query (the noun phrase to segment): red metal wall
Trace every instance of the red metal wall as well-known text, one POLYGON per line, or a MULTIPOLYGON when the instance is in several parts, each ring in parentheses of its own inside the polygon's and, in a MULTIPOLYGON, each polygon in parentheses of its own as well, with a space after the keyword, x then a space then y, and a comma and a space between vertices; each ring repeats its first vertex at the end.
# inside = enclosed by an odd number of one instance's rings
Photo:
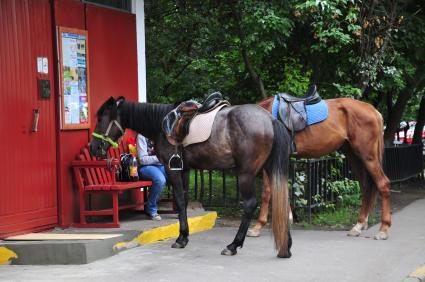
POLYGON ((137 93, 138 89, 137 78, 137 57, 136 34, 136 22, 135 15, 114 10, 91 5, 87 5, 86 23, 89 35, 90 61, 90 81, 92 113, 91 120, 94 126, 96 121, 95 116, 97 109, 105 100, 111 96, 124 96, 128 99, 132 99, 137 101, 137 93))
MULTIPOLYGON (((137 71, 136 22, 133 14, 82 3, 75 0, 56 0, 55 5, 55 13, 56 25, 88 30, 89 55, 90 103, 91 119, 93 123, 90 134, 94 128, 95 114, 102 103, 111 96, 118 96, 122 95, 129 99, 137 101, 138 94, 137 71)), ((59 131, 60 178, 59 189, 60 226, 68 226, 78 221, 78 206, 77 189, 71 172, 70 163, 79 151, 89 140, 89 130, 76 130, 74 131, 59 131)))
MULTIPOLYGON (((57 128, 58 142, 57 146, 58 154, 58 195, 59 217, 59 225, 63 226, 67 226, 74 222, 78 217, 78 202, 77 200, 78 192, 74 184, 74 180, 71 169, 70 163, 79 151, 88 141, 88 130, 79 130, 63 131, 57 128)), ((85 6, 82 2, 74 0, 58 0, 54 2, 54 10, 55 26, 62 26, 80 29, 85 29, 85 6)), ((59 97, 56 96, 56 106, 57 120, 59 120, 60 112, 59 101, 59 97)), ((59 94, 58 85, 55 86, 59 94)))
POLYGON ((57 225, 68 226, 78 220, 77 188, 74 182, 70 164, 83 145, 87 144, 92 129, 63 131, 59 127, 59 106, 56 61, 56 39, 52 31, 56 31, 56 26, 62 26, 89 30, 89 49, 90 109, 93 122, 97 109, 108 97, 123 95, 132 100, 137 100, 137 67, 135 15, 82 3, 78 0, 15 0, 0 0, 0 113, 0 130, 2 137, 0 152, 3 160, 0 164, 0 238, 13 234, 42 229, 57 225), (37 78, 49 79, 52 86, 51 99, 40 99, 37 90, 37 78), (49 61, 49 75, 36 74, 36 56, 48 57, 49 61), (31 133, 33 108, 40 108, 39 132, 31 133))
POLYGON ((1 160, 0 165, 0 238, 12 234, 53 226, 57 224, 56 140, 55 105, 54 100, 55 92, 52 88, 50 99, 41 99, 38 93, 37 79, 42 78, 50 81, 52 85, 54 81, 53 70, 51 19, 50 4, 48 0, 33 1, 29 0, 20 0, 14 1, 0 0, 0 130, 2 138, 0 149, 1 160), (48 57, 48 74, 37 74, 37 57, 48 57), (39 117, 38 132, 32 132, 33 109, 39 109, 40 113, 39 117))

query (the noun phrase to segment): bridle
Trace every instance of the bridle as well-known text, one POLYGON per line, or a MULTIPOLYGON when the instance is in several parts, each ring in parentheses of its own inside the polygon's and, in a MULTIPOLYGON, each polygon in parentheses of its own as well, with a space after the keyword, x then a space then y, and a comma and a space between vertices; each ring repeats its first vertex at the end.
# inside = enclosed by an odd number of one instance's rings
POLYGON ((111 120, 105 133, 106 134, 101 134, 94 132, 92 134, 93 137, 100 139, 105 142, 109 143, 113 148, 117 148, 119 147, 118 143, 112 140, 110 136, 109 138, 109 133, 112 128, 113 125, 117 125, 116 126, 121 132, 122 135, 124 132, 123 128, 122 127, 117 120, 111 120))

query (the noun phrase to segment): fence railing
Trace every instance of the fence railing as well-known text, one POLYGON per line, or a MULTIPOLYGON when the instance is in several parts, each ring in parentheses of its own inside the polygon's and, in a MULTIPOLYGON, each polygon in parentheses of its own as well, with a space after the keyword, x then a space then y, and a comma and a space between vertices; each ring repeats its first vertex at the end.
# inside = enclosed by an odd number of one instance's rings
POLYGON ((345 157, 339 158, 309 159, 291 161, 290 179, 291 187, 291 205, 295 208, 306 208, 309 222, 311 221, 312 210, 320 205, 318 204, 324 205, 337 202, 336 201, 335 193, 330 188, 329 184, 335 181, 341 181, 347 179, 353 179, 353 174, 345 157), (304 200, 304 203, 300 200, 304 200))
MULTIPOLYGON (((354 180, 354 176, 345 157, 336 158, 291 160, 290 174, 289 178, 291 189, 291 205, 294 207, 302 207, 307 209, 309 220, 311 217, 312 210, 317 206, 317 199, 320 198, 320 204, 335 203, 337 199, 329 187, 329 183, 346 179, 354 180), (307 202, 301 205, 296 200, 302 198, 307 202), (297 184, 299 189, 294 189, 297 184)), ((241 200, 240 193, 237 186, 237 177, 230 172, 209 171, 191 170, 190 192, 192 200, 198 200, 206 207, 232 207, 239 206, 241 200)), ((423 173, 424 167, 423 162, 422 145, 404 146, 385 148, 384 164, 384 169, 391 182, 400 182, 423 173)), ((257 176, 256 183, 256 192, 258 200, 261 200, 262 179, 257 176)))
POLYGON ((385 148, 384 163, 384 170, 386 174, 393 183, 400 182, 423 173, 424 169, 423 158, 423 144, 415 144, 413 145, 404 145, 393 147, 385 148))

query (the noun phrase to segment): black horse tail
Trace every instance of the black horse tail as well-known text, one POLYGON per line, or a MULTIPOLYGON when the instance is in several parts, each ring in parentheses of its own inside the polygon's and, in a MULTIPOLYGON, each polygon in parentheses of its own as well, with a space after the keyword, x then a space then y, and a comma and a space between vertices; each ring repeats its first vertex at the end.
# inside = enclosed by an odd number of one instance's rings
POLYGON ((290 212, 288 193, 288 178, 290 149, 290 137, 288 132, 284 126, 280 121, 274 119, 273 124, 274 136, 272 149, 264 168, 267 174, 271 188, 272 194, 272 230, 274 235, 275 247, 278 252, 278 257, 290 257, 290 252, 288 244, 289 236, 289 210, 290 212))

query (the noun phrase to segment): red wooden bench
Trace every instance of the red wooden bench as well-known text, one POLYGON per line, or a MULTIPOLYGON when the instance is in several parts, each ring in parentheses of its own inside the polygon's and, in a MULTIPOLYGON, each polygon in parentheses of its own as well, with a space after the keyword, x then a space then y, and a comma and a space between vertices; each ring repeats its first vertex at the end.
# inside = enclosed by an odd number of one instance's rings
POLYGON ((72 163, 73 170, 75 175, 79 191, 80 221, 76 226, 81 227, 119 227, 119 210, 128 209, 134 209, 137 203, 119 205, 118 196, 125 191, 143 188, 146 194, 147 188, 151 186, 153 182, 146 180, 140 180, 136 182, 118 182, 116 179, 116 174, 119 163, 119 157, 122 152, 128 152, 128 146, 120 141, 120 148, 108 150, 109 158, 113 158, 109 165, 107 160, 98 160, 90 154, 89 150, 86 146, 72 163), (100 210, 91 210, 86 207, 86 196, 90 195, 94 196, 107 193, 112 194, 112 208, 100 210), (92 216, 112 216, 112 223, 88 223, 86 218, 92 216))

